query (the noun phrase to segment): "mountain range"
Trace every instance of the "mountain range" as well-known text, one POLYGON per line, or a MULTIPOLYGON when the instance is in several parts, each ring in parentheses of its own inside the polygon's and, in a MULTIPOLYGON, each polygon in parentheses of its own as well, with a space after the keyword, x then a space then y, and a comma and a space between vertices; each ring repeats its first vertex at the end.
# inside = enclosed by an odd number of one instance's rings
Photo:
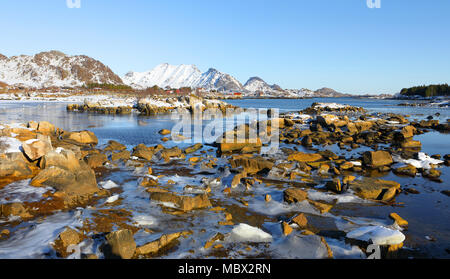
POLYGON ((200 88, 207 90, 216 90, 222 92, 242 92, 248 94, 259 94, 271 96, 310 97, 314 96, 335 97, 344 95, 328 88, 323 88, 315 92, 307 89, 283 89, 277 84, 270 85, 258 77, 252 77, 243 85, 237 79, 230 75, 211 68, 202 73, 195 65, 171 65, 166 63, 158 65, 151 70, 144 72, 137 72, 131 71, 121 77, 115 74, 110 68, 99 61, 84 55, 70 56, 58 51, 40 52, 33 56, 24 55, 8 57, 0 54, 0 84, 34 88, 57 87, 77 87, 95 83, 101 84, 128 85, 135 89, 145 89, 156 85, 162 88, 179 88, 183 87, 200 88))

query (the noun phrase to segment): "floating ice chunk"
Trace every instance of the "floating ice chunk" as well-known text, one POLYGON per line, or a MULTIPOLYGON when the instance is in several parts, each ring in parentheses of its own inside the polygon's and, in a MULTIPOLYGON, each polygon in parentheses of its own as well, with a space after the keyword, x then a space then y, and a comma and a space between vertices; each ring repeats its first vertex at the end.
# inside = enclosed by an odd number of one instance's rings
POLYGON ((394 245, 402 243, 405 239, 405 235, 399 231, 390 229, 382 226, 364 226, 351 231, 347 234, 347 238, 355 239, 368 242, 372 241, 373 244, 380 245, 394 245))
POLYGON ((287 237, 282 239, 280 242, 272 244, 274 258, 305 259, 318 259, 327 258, 328 256, 327 248, 319 236, 315 235, 311 235, 307 236, 291 234, 287 237))
POLYGON ((419 159, 404 159, 399 156, 394 156, 393 158, 394 162, 400 162, 413 165, 414 167, 424 169, 431 169, 431 164, 435 165, 444 163, 444 161, 436 159, 433 158, 422 152, 419 152, 417 158, 419 159))
POLYGON ((285 213, 294 212, 301 212, 316 215, 326 216, 330 214, 327 213, 322 214, 306 200, 304 201, 290 204, 284 203, 279 202, 275 200, 271 200, 270 202, 267 202, 262 199, 261 200, 257 199, 252 199, 249 203, 249 209, 256 212, 267 215, 274 216, 279 215, 285 213))
MULTIPOLYGON (((339 216, 335 216, 335 221, 336 227, 340 230, 345 232, 349 232, 363 226, 381 226, 388 227, 392 222, 385 219, 366 218, 362 217, 357 217, 339 216)), ((393 229, 399 229, 394 227, 393 227, 393 229)))
POLYGON ((133 221, 137 222, 135 223, 141 226, 150 226, 155 225, 157 224, 157 220, 153 216, 147 215, 140 215, 133 217, 133 221))
POLYGON ((370 201, 365 200, 358 197, 351 192, 350 191, 346 193, 342 194, 335 194, 328 192, 322 192, 315 190, 309 190, 308 193, 308 198, 315 201, 319 201, 332 202, 337 201, 337 203, 370 203, 370 201))
POLYGON ((271 235, 256 227, 251 226, 243 223, 241 223, 233 228, 229 236, 228 240, 232 242, 270 242, 272 241, 272 237, 271 235))
POLYGON ((119 186, 116 183, 110 180, 107 181, 103 181, 98 184, 104 189, 111 189, 116 188, 119 186))
POLYGON ((326 238, 326 241, 328 244, 333 253, 333 257, 337 259, 365 259, 366 257, 362 250, 357 246, 353 245, 353 246, 337 239, 330 238, 326 238))
POLYGON ((119 195, 114 195, 110 197, 106 200, 106 203, 113 203, 119 199, 119 195))

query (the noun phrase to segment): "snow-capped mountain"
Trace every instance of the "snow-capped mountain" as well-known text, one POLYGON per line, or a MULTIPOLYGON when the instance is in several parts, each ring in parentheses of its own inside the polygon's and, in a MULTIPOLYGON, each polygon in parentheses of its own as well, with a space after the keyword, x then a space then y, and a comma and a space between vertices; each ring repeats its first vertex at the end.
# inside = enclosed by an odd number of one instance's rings
POLYGON ((38 88, 56 86, 62 87, 66 86, 69 87, 82 86, 91 83, 123 84, 121 78, 112 72, 111 69, 100 62, 87 56, 82 55, 78 56, 70 56, 58 51, 52 51, 48 52, 43 52, 30 57, 26 55, 14 56, 9 58, 0 54, 0 81, 12 85, 38 88))
POLYGON ((128 72, 123 78, 124 83, 138 89, 143 89, 156 85, 162 88, 168 87, 175 88, 187 87, 198 88, 204 88, 209 90, 213 89, 223 91, 242 90, 242 85, 236 78, 212 68, 210 68, 207 72, 203 73, 194 65, 170 65, 166 63, 157 66, 153 69, 149 71, 140 73, 138 72, 128 72))
POLYGON ((284 91, 281 87, 275 84, 274 85, 270 85, 265 82, 265 81, 258 77, 252 77, 244 84, 244 89, 250 92, 260 92, 267 93, 280 92, 284 91))
POLYGON ((172 88, 191 87, 195 87, 202 74, 200 70, 194 65, 170 65, 166 63, 157 66, 150 71, 140 73, 138 72, 129 72, 122 78, 125 84, 137 89, 144 89, 156 85, 162 88, 164 88, 168 86, 172 88))
POLYGON ((196 87, 208 89, 215 89, 219 91, 241 91, 243 88, 242 84, 235 78, 228 74, 223 73, 211 67, 208 71, 202 74, 196 85, 196 87))

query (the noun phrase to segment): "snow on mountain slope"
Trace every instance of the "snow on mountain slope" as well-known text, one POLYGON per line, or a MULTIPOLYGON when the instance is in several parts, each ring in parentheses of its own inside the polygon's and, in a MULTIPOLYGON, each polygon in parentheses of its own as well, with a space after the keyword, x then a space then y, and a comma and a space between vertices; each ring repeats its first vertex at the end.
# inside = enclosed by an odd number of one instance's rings
POLYGON ((168 86, 172 88, 190 87, 195 88, 215 89, 221 91, 238 90, 242 90, 242 84, 236 79, 228 74, 222 73, 212 68, 203 74, 195 65, 170 65, 166 63, 157 66, 153 69, 147 72, 128 72, 123 78, 124 83, 138 89, 142 89, 154 86, 155 85, 164 88, 168 86))
POLYGON ((195 87, 196 81, 200 78, 201 74, 200 70, 194 65, 170 65, 166 63, 157 66, 150 71, 141 73, 137 72, 128 72, 123 78, 124 83, 138 89, 144 89, 156 85, 162 88, 164 88, 168 86, 172 88, 191 87, 195 87))
POLYGON ((252 92, 256 92, 258 91, 266 93, 267 92, 278 91, 282 91, 282 89, 277 85, 272 85, 272 86, 266 83, 265 81, 258 77, 252 77, 244 84, 244 89, 249 91, 252 92))
POLYGON ((230 75, 220 72, 214 68, 210 68, 207 72, 203 73, 200 78, 197 82, 197 87, 208 89, 215 89, 219 91, 239 91, 243 89, 242 84, 236 79, 230 75))
POLYGON ((52 51, 48 52, 44 52, 31 56, 23 55, 19 56, 7 57, 0 54, 0 81, 12 85, 19 85, 27 87, 34 87, 38 88, 54 86, 69 87, 80 86, 92 83, 122 84, 122 80, 106 66, 100 62, 87 56, 82 55, 78 56, 70 56, 58 51, 52 51))

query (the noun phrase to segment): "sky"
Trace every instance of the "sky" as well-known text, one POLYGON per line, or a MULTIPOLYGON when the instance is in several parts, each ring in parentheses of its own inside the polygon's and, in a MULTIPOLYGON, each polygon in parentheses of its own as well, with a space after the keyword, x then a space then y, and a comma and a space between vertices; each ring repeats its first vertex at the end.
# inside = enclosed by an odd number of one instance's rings
POLYGON ((80 0, 81 8, 68 8, 67 0, 0 0, 0 25, 2 32, 0 43, 0 53, 7 56, 26 54, 30 56, 43 51, 58 50, 70 55, 84 54, 101 61, 121 76, 130 71, 148 71, 160 63, 181 64, 195 64, 202 72, 212 67, 235 77, 244 84, 252 76, 258 76, 271 84, 275 83, 284 88, 308 88, 314 90, 324 87, 329 87, 343 93, 364 94, 398 93, 404 87, 427 84, 450 83, 450 0, 380 0, 381 8, 369 8, 366 0, 229 0, 225 1, 213 0, 80 0))

